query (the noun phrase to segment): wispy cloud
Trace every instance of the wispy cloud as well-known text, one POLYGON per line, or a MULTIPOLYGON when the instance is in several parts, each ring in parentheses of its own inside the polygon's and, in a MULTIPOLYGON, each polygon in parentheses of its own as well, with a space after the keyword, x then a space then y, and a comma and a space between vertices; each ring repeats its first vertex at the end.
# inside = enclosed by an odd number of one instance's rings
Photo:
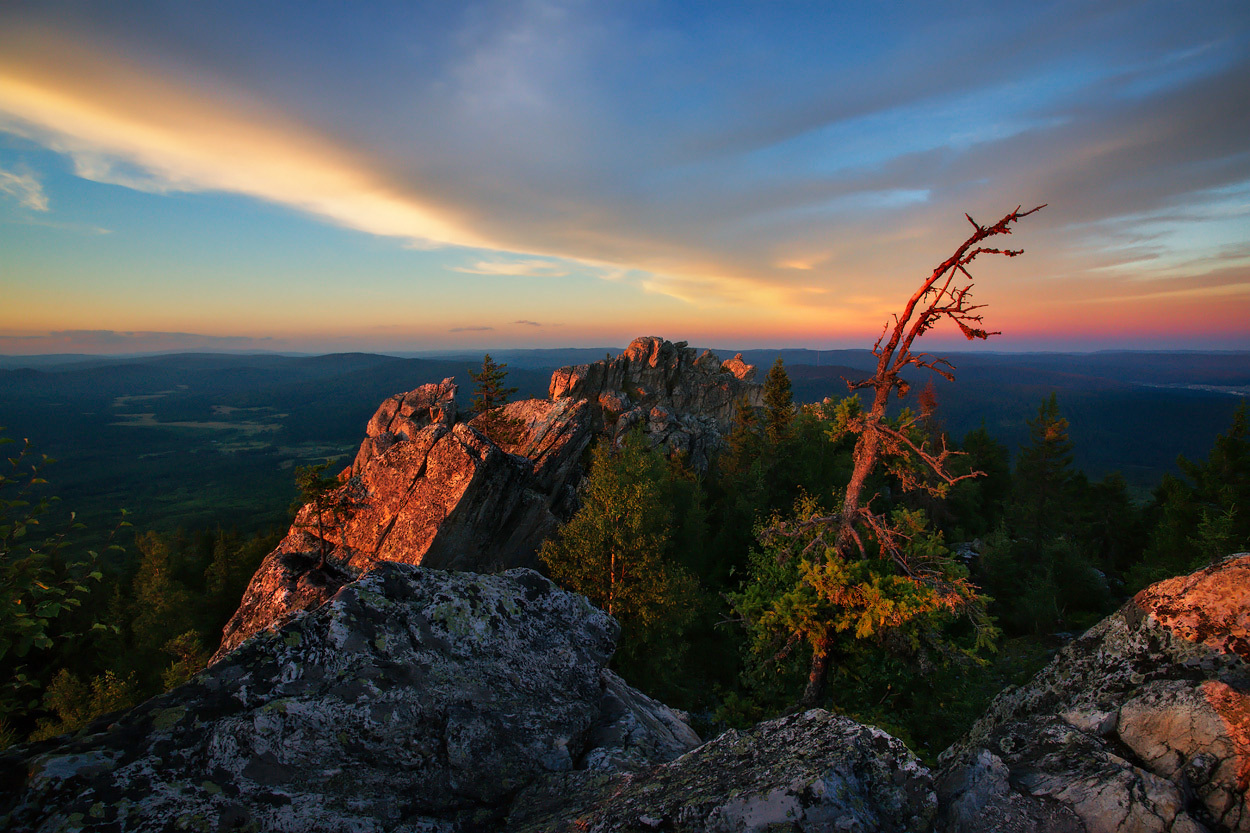
POLYGON ((36 211, 45 212, 49 211, 49 201, 43 190, 41 182, 30 172, 17 172, 0 169, 0 192, 14 198, 23 207, 36 211))
POLYGON ((241 102, 214 88, 164 80, 161 73, 137 71, 94 50, 87 44, 37 28, 25 32, 26 38, 0 37, 0 128, 31 139, 72 157, 79 177, 152 192, 222 191, 241 194, 296 208, 355 230, 437 244, 484 246, 488 241, 409 189, 395 189, 355 155, 305 127, 244 96, 241 102))
POLYGON ((538 322, 526 320, 519 320, 512 322, 513 324, 534 327, 542 327, 543 325, 538 322))
POLYGON ((569 268, 554 261, 534 259, 522 259, 520 260, 478 260, 472 264, 452 267, 454 271, 471 274, 498 276, 552 277, 562 277, 569 274, 569 268))
POLYGON ((472 332, 477 332, 490 331, 494 330, 494 327, 488 326, 465 326, 451 328, 447 331, 451 333, 472 332))

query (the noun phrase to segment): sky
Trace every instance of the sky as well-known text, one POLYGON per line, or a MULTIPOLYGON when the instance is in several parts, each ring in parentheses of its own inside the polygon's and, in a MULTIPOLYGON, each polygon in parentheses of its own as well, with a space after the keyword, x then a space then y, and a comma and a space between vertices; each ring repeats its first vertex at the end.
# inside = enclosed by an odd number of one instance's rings
MULTIPOLYGON (((1016 208, 1048 204, 1004 241, 1025 255, 977 260, 972 272, 995 350, 1250 349, 1250 5, 1243 1, 962 3, 714 2, 80 2, 0 0, 0 354, 185 350, 375 351, 623 345, 639 334, 732 347, 868 347, 919 283, 971 233, 965 213, 988 225, 1016 208)), ((957 330, 929 333, 926 346, 962 347, 957 330)))

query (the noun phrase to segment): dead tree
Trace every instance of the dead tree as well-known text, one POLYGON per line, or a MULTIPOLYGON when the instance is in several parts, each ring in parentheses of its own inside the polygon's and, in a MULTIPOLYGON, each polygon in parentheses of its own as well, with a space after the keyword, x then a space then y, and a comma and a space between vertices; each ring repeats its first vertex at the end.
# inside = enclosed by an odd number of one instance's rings
MULTIPOLYGON (((945 319, 952 321, 970 341, 1001 334, 984 329, 980 305, 971 302, 973 281, 967 267, 980 255, 1018 256, 1024 251, 980 246, 988 238, 1012 233, 1010 225, 1046 206, 1042 205, 1026 212, 1018 208, 994 224, 984 227, 965 215, 976 231, 917 288, 900 315, 887 322, 872 351, 877 358, 877 371, 870 378, 848 383, 849 391, 872 390, 871 407, 857 412, 845 423, 844 433, 858 435, 852 457, 853 470, 839 511, 831 516, 811 518, 775 527, 768 533, 782 536, 814 535, 803 554, 818 546, 831 547, 835 556, 845 560, 870 557, 868 539, 875 540, 878 557, 891 559, 903 575, 933 591, 940 603, 953 610, 968 607, 969 587, 952 585, 936 567, 907 555, 908 535, 871 508, 872 498, 864 499, 865 486, 872 473, 882 466, 896 478, 905 491, 922 490, 939 497, 955 482, 984 474, 978 471, 955 475, 947 468, 947 460, 958 453, 947 448, 944 437, 935 441, 910 430, 927 415, 920 413, 891 422, 886 418, 892 392, 902 399, 910 386, 899 374, 908 367, 926 368, 953 382, 955 366, 946 359, 913 350, 914 341, 945 319)), ((829 645, 815 645, 808 683, 801 704, 815 704, 828 669, 829 645)))
POLYGON ((899 374, 908 366, 924 367, 953 382, 955 366, 946 359, 912 351, 915 340, 946 318, 954 322, 968 340, 983 340, 1002 333, 986 331, 980 311, 985 306, 971 303, 972 277, 967 267, 980 255, 1019 256, 1024 250, 995 248, 978 245, 990 237, 1012 234, 1010 225, 1046 206, 1042 204, 1026 212, 1018 208, 992 225, 982 226, 965 214, 975 231, 950 257, 936 267, 910 298, 901 315, 895 315, 893 329, 887 322, 872 351, 878 360, 876 373, 872 377, 847 384, 852 392, 863 389, 873 390, 872 407, 858 417, 851 430, 859 434, 853 453, 853 469, 839 514, 835 548, 842 557, 849 556, 853 544, 861 556, 866 555, 864 543, 855 527, 860 522, 877 536, 884 554, 889 554, 909 574, 913 571, 891 539, 885 519, 872 512, 867 502, 862 500, 865 482, 885 456, 916 459, 937 482, 904 466, 892 472, 899 476, 904 489, 922 489, 938 495, 959 480, 984 474, 976 471, 953 476, 945 465, 952 453, 942 439, 940 448, 930 447, 927 441, 917 443, 907 434, 911 424, 908 420, 891 427, 884 419, 891 394, 896 391, 899 399, 907 394, 910 385, 899 374))

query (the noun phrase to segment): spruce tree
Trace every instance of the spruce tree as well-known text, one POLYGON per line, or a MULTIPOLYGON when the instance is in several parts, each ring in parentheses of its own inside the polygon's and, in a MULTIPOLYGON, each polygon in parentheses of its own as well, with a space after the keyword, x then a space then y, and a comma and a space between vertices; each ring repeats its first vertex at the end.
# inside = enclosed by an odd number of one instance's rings
POLYGON ((680 634, 693 618, 697 581, 669 556, 675 523, 668 464, 650 447, 639 431, 630 432, 617 450, 603 443, 594 450, 589 473, 580 491, 582 507, 540 550, 539 557, 557 584, 585 596, 619 621, 622 628, 621 645, 613 661, 632 682, 654 685, 672 672, 683 649, 680 634))
POLYGON ((1035 553, 1039 553, 1047 541, 1062 533, 1070 525, 1075 474, 1072 455, 1073 445, 1068 435, 1069 421, 1061 416, 1055 393, 1041 404, 1036 418, 1028 421, 1031 443, 1020 451, 1013 480, 1014 489, 1013 523, 1018 534, 1030 541, 1035 553))
POLYGON ((518 391, 516 387, 504 387, 504 381, 507 375, 507 363, 496 363, 489 354, 485 354, 481 370, 477 372, 470 370, 469 374, 476 384, 470 408, 472 414, 479 415, 506 404, 510 396, 518 391))
POLYGON ((794 407, 792 395, 791 382, 785 370, 782 358, 778 355, 765 380, 763 391, 765 426, 769 440, 775 444, 783 440, 788 434, 794 415, 794 407))

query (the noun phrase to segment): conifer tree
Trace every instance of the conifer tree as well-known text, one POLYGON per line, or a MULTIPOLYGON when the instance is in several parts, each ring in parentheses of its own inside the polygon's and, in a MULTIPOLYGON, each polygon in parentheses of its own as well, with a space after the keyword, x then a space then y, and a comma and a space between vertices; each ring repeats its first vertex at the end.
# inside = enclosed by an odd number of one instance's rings
POLYGON ((514 387, 505 387, 504 382, 507 375, 507 363, 496 363, 489 354, 485 354, 481 370, 477 372, 470 370, 469 374, 476 384, 470 408, 473 415, 479 415, 506 404, 510 396, 519 390, 514 387))
MULTIPOLYGON (((872 351, 878 363, 873 376, 848 385, 852 391, 863 389, 871 392, 871 404, 862 410, 858 398, 842 400, 829 435, 836 442, 854 435, 853 470, 837 512, 823 517, 798 511, 789 521, 776 523, 763 538, 766 545, 780 537, 807 541, 796 550, 782 546, 777 558, 794 559, 798 566, 795 586, 763 605, 756 599, 740 609, 749 625, 764 629, 789 628, 792 639, 806 641, 812 650, 808 681, 800 703, 813 706, 822 692, 837 633, 847 627, 863 599, 876 597, 881 586, 890 588, 875 616, 889 610, 912 611, 916 617, 943 610, 966 613, 977 626, 979 644, 985 644, 995 633, 976 592, 940 544, 928 537, 917 515, 882 512, 874 508, 869 479, 886 473, 903 491, 923 491, 943 497, 950 486, 981 472, 953 473, 947 462, 954 453, 942 442, 937 448, 919 428, 920 416, 905 411, 895 419, 886 414, 892 396, 904 397, 911 387, 899 374, 908 367, 926 368, 953 382, 954 366, 946 359, 912 351, 916 340, 943 320, 953 322, 970 341, 997 334, 984 329, 981 306, 972 302, 972 279, 967 267, 980 255, 1018 256, 1022 250, 999 249, 981 245, 988 238, 1011 233, 1011 225, 1045 206, 1025 212, 1018 208, 992 225, 982 226, 965 214, 975 231, 924 280, 892 323, 888 321, 872 351), (785 611, 799 611, 803 614, 792 620, 785 611), (891 576, 883 586, 875 576, 891 576), (868 566, 869 559, 880 559, 880 563, 868 566)), ((886 616, 885 621, 898 630, 910 619, 886 616)))
POLYGON ((1184 478, 1165 475, 1148 510, 1153 520, 1143 562, 1135 569, 1131 585, 1137 588, 1164 577, 1190 571, 1236 552, 1250 548, 1250 409, 1243 403, 1235 412, 1229 431, 1217 437, 1206 459, 1192 462, 1180 456, 1178 463, 1184 478))
POLYGON ((673 509, 665 488, 669 467, 637 431, 629 433, 618 449, 602 443, 594 450, 589 474, 581 490, 581 507, 553 538, 543 544, 539 556, 557 584, 585 596, 619 621, 622 627, 622 643, 616 660, 648 675, 661 672, 679 646, 675 637, 691 618, 690 598, 695 593, 696 581, 666 555, 674 525, 673 509))
POLYGON ((1069 421, 1061 416, 1056 394, 1052 393, 1041 405, 1037 417, 1028 421, 1031 443, 1020 452, 1014 477, 1013 526, 1031 542, 1035 553, 1039 553, 1044 543, 1057 535, 1072 520, 1071 502, 1075 472, 1072 466, 1073 445, 1068 435, 1069 421))
POLYGON ((739 479, 759 457, 762 449, 759 415, 745 392, 739 399, 736 405, 734 421, 727 439, 727 449, 718 460, 723 472, 732 479, 739 479))
POLYGON ((787 436, 794 417, 794 409, 791 382, 785 370, 782 357, 778 356, 767 374, 763 389, 765 428, 769 439, 774 445, 779 443, 787 436))
POLYGON ((296 508, 302 505, 311 508, 312 518, 303 524, 315 530, 319 543, 319 561, 315 569, 324 569, 330 545, 327 536, 327 531, 332 529, 340 523, 339 512, 342 506, 332 493, 340 485, 336 478, 323 475, 333 461, 327 460, 321 464, 296 467, 296 484, 299 494, 296 508))

